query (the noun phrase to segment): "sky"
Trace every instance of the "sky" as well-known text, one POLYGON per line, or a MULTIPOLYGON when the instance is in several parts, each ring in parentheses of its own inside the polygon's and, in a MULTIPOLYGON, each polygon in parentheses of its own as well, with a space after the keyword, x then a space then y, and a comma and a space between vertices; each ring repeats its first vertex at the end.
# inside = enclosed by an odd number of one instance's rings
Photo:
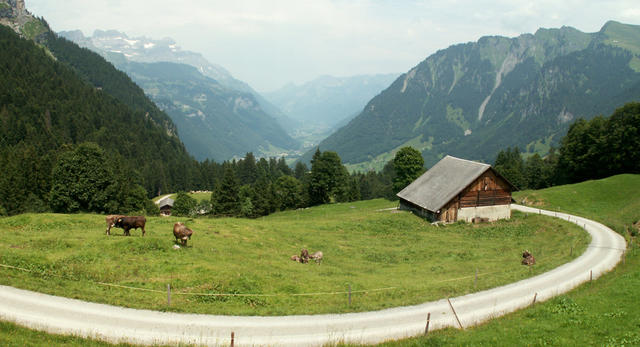
POLYGON ((124 32, 130 37, 144 36, 155 39, 170 37, 183 49, 200 53, 211 62, 223 66, 235 77, 246 82, 260 92, 273 91, 288 83, 301 84, 322 75, 343 76, 383 73, 404 73, 435 52, 455 44, 476 41, 482 36, 495 35, 514 37, 524 33, 533 33, 539 28, 557 28, 567 25, 585 32, 596 32, 609 20, 640 25, 640 0, 592 1, 570 0, 456 0, 446 1, 412 0, 158 0, 151 1, 111 0, 26 0, 27 9, 35 15, 46 19, 54 31, 80 30, 88 37, 97 29, 106 30, 113 29, 124 32))

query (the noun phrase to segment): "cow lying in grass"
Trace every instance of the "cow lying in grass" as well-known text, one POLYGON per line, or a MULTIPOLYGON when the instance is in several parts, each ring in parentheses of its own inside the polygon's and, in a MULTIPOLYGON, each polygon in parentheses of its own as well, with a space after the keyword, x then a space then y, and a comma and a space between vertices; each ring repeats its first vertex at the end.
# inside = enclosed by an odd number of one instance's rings
POLYGON ((180 222, 176 222, 174 225, 173 230, 174 235, 177 242, 178 240, 183 244, 181 245, 186 246, 187 242, 187 240, 191 238, 193 231, 185 226, 184 224, 180 222))
POLYGON ((533 265, 537 262, 536 261, 534 257, 528 250, 525 250, 523 253, 522 258, 523 256, 522 265, 528 265, 526 266, 533 265))
POLYGON ((301 250, 301 254, 300 256, 294 255, 289 258, 293 261, 294 261, 302 263, 308 263, 309 261, 310 260, 314 260, 319 265, 323 258, 323 254, 320 250, 310 255, 307 249, 303 249, 301 250))
POLYGON ((106 232, 107 235, 110 235, 110 230, 115 224, 118 218, 125 217, 122 215, 109 215, 105 217, 107 227, 106 232))
POLYGON ((322 262, 323 258, 323 252, 321 251, 317 251, 309 256, 309 259, 313 260, 318 264, 320 264, 322 262))
POLYGON ((114 224, 115 227, 122 228, 126 236, 130 236, 129 230, 132 229, 142 228, 142 236, 146 235, 145 234, 145 230, 146 218, 143 216, 122 216, 117 218, 116 222, 114 224))

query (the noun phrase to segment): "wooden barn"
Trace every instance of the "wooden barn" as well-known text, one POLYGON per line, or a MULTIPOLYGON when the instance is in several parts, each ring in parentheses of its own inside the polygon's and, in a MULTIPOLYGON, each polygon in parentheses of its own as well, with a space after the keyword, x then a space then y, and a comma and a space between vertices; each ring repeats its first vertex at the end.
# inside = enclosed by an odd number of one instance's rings
POLYGON ((160 214, 164 216, 169 216, 171 215, 171 211, 174 203, 174 200, 170 198, 168 196, 156 202, 160 210, 160 214))
POLYGON ((511 193, 516 188, 493 169, 490 165, 462 159, 451 156, 447 156, 397 194, 400 199, 400 209, 412 211, 432 221, 451 222, 462 220, 472 222, 475 218, 491 221, 510 218, 511 193))

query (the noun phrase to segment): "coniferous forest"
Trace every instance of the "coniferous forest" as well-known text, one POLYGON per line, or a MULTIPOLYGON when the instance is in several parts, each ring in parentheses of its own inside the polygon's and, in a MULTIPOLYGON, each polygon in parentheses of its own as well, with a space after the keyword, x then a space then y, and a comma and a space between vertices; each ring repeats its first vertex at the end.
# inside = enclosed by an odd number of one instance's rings
MULTIPOLYGON (((311 202, 308 192, 307 180, 316 182, 331 178, 312 176, 304 164, 292 171, 282 159, 256 160, 251 153, 239 161, 220 163, 209 161, 197 162, 186 151, 170 118, 156 107, 128 77, 98 55, 50 32, 40 36, 38 44, 20 37, 8 27, 0 26, 0 164, 4 171, 0 178, 0 214, 47 211, 68 212, 88 211, 110 213, 139 211, 156 212, 147 198, 164 193, 188 190, 212 190, 220 192, 214 200, 212 212, 223 215, 259 216, 281 209, 308 206, 311 202), (68 177, 75 168, 85 172, 72 180, 68 177), (228 191, 226 184, 238 185, 228 191), (225 196, 233 202, 226 204, 225 196)), ((330 197, 321 198, 344 201, 390 195, 383 187, 383 174, 346 174, 340 184, 351 188, 332 189, 330 197)))
MULTIPOLYGON (((219 163, 208 160, 198 162, 187 153, 170 118, 156 106, 130 78, 98 55, 48 31, 38 37, 37 43, 21 38, 8 27, 0 26, 0 164, 4 171, 0 178, 0 215, 47 211, 117 213, 137 212, 155 214, 158 208, 148 199, 159 194, 193 190, 211 190, 211 201, 196 203, 185 194, 179 194, 176 207, 179 214, 205 213, 220 216, 258 217, 277 211, 334 202, 343 202, 382 197, 395 200, 395 193, 422 172, 423 162, 415 150, 403 150, 379 172, 348 173, 336 152, 316 150, 309 167, 301 162, 290 168, 283 158, 255 158, 251 152, 241 159, 219 163)), ((509 148, 498 153, 494 166, 517 187, 536 189, 623 173, 640 173, 638 153, 640 133, 640 103, 630 103, 615 111, 611 117, 597 117, 589 121, 580 119, 573 123, 557 149, 553 149, 543 158, 535 154, 524 158, 518 148, 509 148)))

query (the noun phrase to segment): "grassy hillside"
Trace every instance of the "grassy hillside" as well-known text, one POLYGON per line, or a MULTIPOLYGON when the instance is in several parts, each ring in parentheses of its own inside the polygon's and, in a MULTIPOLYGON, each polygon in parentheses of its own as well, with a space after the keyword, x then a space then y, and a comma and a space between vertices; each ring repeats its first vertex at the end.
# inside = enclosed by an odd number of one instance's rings
POLYGON ((588 181, 576 184, 556 187, 535 191, 529 190, 515 193, 514 198, 517 202, 547 209, 566 212, 591 218, 607 225, 616 231, 624 235, 627 229, 640 219, 640 175, 625 174, 594 181, 588 181))
POLYGON ((71 293, 78 298, 122 306, 186 312, 251 315, 271 315, 361 311, 420 303, 448 296, 455 296, 512 282, 550 269, 570 260, 568 249, 574 245, 573 258, 589 243, 587 234, 569 223, 534 215, 515 214, 513 220, 483 225, 456 224, 438 228, 409 213, 378 210, 395 206, 384 199, 348 204, 337 204, 280 213, 256 220, 223 218, 190 220, 158 217, 148 219, 147 234, 143 239, 140 231, 132 231, 132 237, 123 237, 121 230, 115 229, 112 236, 105 236, 104 215, 25 214, 0 220, 0 263, 29 270, 0 268, 0 283, 64 296, 71 293), (188 247, 175 250, 172 226, 178 219, 196 231, 188 247), (325 259, 321 265, 295 263, 288 258, 299 253, 301 248, 324 251, 325 259), (534 250, 539 263, 532 271, 520 265, 522 249, 534 250), (166 308, 166 283, 173 286, 172 307, 166 308), (229 293, 256 294, 246 297, 193 295, 229 293), (350 284, 354 293, 351 308, 346 305, 346 290, 350 284), (107 283, 158 291, 138 291, 99 284, 107 283), (340 293, 333 295, 295 295, 309 293, 340 293), (480 276, 474 287, 474 278, 476 267, 480 276))
MULTIPOLYGON (((441 346, 445 345, 460 346, 549 346, 640 346, 640 312, 637 308, 638 289, 640 285, 640 253, 636 239, 626 252, 625 262, 609 273, 591 284, 586 284, 571 292, 548 301, 489 322, 481 326, 464 330, 448 329, 430 333, 428 337, 415 338, 387 343, 381 346, 441 346)), ((535 191, 525 191, 514 194, 518 202, 526 199, 534 205, 577 214, 596 220, 618 229, 628 224, 630 220, 640 221, 640 175, 619 175, 605 179, 535 191)))

